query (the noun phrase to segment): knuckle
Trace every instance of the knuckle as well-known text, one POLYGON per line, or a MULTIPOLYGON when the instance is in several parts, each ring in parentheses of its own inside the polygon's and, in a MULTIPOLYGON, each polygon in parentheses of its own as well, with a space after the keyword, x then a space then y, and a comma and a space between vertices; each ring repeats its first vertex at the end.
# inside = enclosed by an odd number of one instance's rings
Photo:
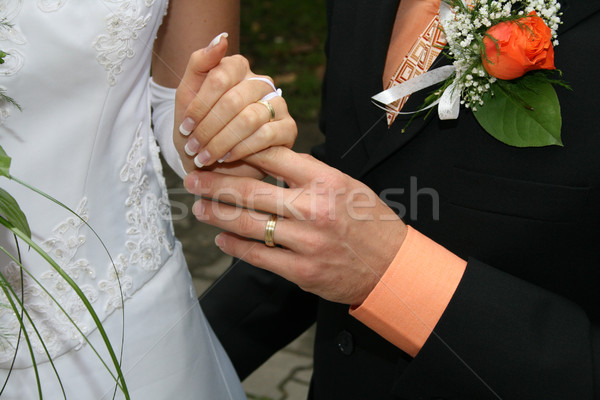
POLYGON ((238 226, 239 232, 242 236, 247 237, 254 236, 252 235, 256 230, 255 225, 255 221, 247 215, 245 214, 244 214, 239 217, 238 226))
POLYGON ((272 124, 266 124, 262 126, 260 130, 256 132, 257 137, 260 141, 260 142, 265 144, 270 145, 274 144, 276 136, 277 136, 273 127, 272 124))
POLYGON ((211 155, 218 158, 220 156, 225 155, 225 153, 229 150, 223 142, 222 144, 220 140, 218 140, 218 135, 216 138, 212 139, 204 146, 204 150, 208 151, 211 155))
POLYGON ((341 175, 337 174, 332 174, 327 177, 328 184, 332 187, 335 188, 340 188, 347 187, 347 183, 345 178, 341 175))
POLYGON ((320 206, 316 208, 314 214, 314 223, 316 228, 320 230, 328 230, 332 224, 332 220, 336 218, 331 215, 328 205, 327 207, 320 206))
POLYGON ((274 85, 274 81, 270 76, 266 75, 259 75, 253 74, 253 77, 256 78, 265 79, 269 81, 274 85))
POLYGON ((244 126, 255 126, 259 124, 261 120, 261 117, 259 109, 255 107, 246 107, 239 115, 241 122, 244 126))
POLYGON ((231 62, 240 65, 249 65, 248 62, 248 60, 243 56, 239 54, 234 54, 234 55, 227 57, 228 62, 231 62))
POLYGON ((249 61, 243 56, 239 54, 234 54, 236 55, 229 56, 225 58, 220 62, 227 68, 231 68, 233 72, 237 70, 246 71, 250 70, 249 61))
POLYGON ((250 67, 249 60, 245 57, 242 56, 238 54, 234 56, 239 60, 237 60, 244 69, 248 69, 249 71, 250 67))
POLYGON ((269 147, 268 151, 262 152, 259 161, 260 166, 267 166, 272 164, 283 158, 281 156, 284 149, 277 147, 269 147))
POLYGON ((263 246, 252 246, 246 253, 243 259, 251 264, 259 266, 267 265, 268 261, 269 261, 263 251, 264 251, 263 246))
POLYGON ((230 87, 231 79, 228 73, 225 71, 223 69, 215 68, 208 73, 206 81, 211 90, 218 91, 223 91, 230 87))
POLYGON ((252 201, 254 196, 255 190, 254 185, 249 183, 243 183, 245 184, 240 185, 238 189, 240 198, 245 199, 249 201, 252 201))
POLYGON ((209 111, 209 108, 199 96, 195 96, 195 97, 189 105, 187 111, 188 114, 195 119, 198 120, 199 116, 204 115, 209 111))
POLYGON ((298 131, 296 123, 291 117, 289 122, 286 121, 287 125, 285 128, 285 132, 287 137, 285 140, 286 140, 285 145, 290 148, 292 147, 298 135, 298 131))
POLYGON ((233 110, 237 111, 243 108, 245 104, 245 100, 243 96, 239 90, 233 89, 224 94, 221 99, 225 108, 229 110, 233 110))
POLYGON ((315 235, 310 235, 312 236, 308 237, 304 240, 305 252, 306 254, 310 256, 317 255, 322 251, 322 242, 320 238, 315 235))

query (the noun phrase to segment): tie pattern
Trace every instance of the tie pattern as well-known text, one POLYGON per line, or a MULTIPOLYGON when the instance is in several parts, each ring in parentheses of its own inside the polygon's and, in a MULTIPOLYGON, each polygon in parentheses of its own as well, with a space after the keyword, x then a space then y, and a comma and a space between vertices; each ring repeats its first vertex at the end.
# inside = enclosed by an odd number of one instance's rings
MULTIPOLYGON (((443 32, 441 26, 439 15, 436 15, 411 48, 392 77, 386 88, 387 89, 406 81, 427 71, 447 43, 443 32)), ((408 100, 409 96, 405 96, 394 103, 388 106, 387 118, 388 126, 391 126, 399 112, 408 100)))

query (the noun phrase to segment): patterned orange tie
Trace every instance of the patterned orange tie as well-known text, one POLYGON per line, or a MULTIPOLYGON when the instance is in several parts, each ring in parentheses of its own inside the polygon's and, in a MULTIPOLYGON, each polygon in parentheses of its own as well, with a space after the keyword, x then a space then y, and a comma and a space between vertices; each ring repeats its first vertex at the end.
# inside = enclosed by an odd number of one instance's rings
MULTIPOLYGON (((419 37, 402 61, 400 65, 392 77, 386 88, 387 89, 406 81, 427 71, 446 44, 446 39, 441 27, 439 15, 435 15, 427 27, 419 37)), ((407 101, 410 96, 406 96, 388 106, 387 119, 389 127, 393 123, 398 113, 407 101)))

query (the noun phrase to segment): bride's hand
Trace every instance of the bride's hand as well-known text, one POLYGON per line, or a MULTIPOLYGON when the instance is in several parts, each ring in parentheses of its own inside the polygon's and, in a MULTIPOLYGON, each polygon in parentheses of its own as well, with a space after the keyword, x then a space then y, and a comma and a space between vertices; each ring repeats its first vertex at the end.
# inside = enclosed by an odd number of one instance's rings
POLYGON ((176 94, 174 140, 185 167, 188 172, 198 168, 223 169, 235 174, 257 174, 248 166, 241 166, 238 161, 249 155, 273 146, 293 146, 297 133, 296 123, 289 114, 285 100, 275 93, 270 78, 256 75, 251 71, 247 60, 239 55, 224 57, 227 47, 226 37, 222 36, 216 45, 214 40, 207 48, 196 51, 191 57, 176 94), (257 102, 270 93, 274 93, 267 103, 257 102))

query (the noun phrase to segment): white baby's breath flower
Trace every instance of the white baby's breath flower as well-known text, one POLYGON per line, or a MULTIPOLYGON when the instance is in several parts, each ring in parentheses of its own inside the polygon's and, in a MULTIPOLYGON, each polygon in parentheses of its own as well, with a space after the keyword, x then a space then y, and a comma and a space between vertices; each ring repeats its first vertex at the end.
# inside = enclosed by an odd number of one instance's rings
POLYGON ((551 31, 554 46, 558 45, 556 32, 560 24, 560 5, 557 0, 471 0, 467 2, 468 6, 464 6, 463 0, 441 0, 448 2, 455 16, 444 22, 444 30, 448 43, 448 54, 453 57, 453 64, 455 68, 455 89, 461 92, 461 104, 468 108, 476 109, 475 105, 483 106, 483 95, 490 92, 492 85, 497 79, 489 75, 482 65, 481 57, 482 47, 481 41, 487 29, 499 23, 522 17, 534 11, 542 18, 551 31))

